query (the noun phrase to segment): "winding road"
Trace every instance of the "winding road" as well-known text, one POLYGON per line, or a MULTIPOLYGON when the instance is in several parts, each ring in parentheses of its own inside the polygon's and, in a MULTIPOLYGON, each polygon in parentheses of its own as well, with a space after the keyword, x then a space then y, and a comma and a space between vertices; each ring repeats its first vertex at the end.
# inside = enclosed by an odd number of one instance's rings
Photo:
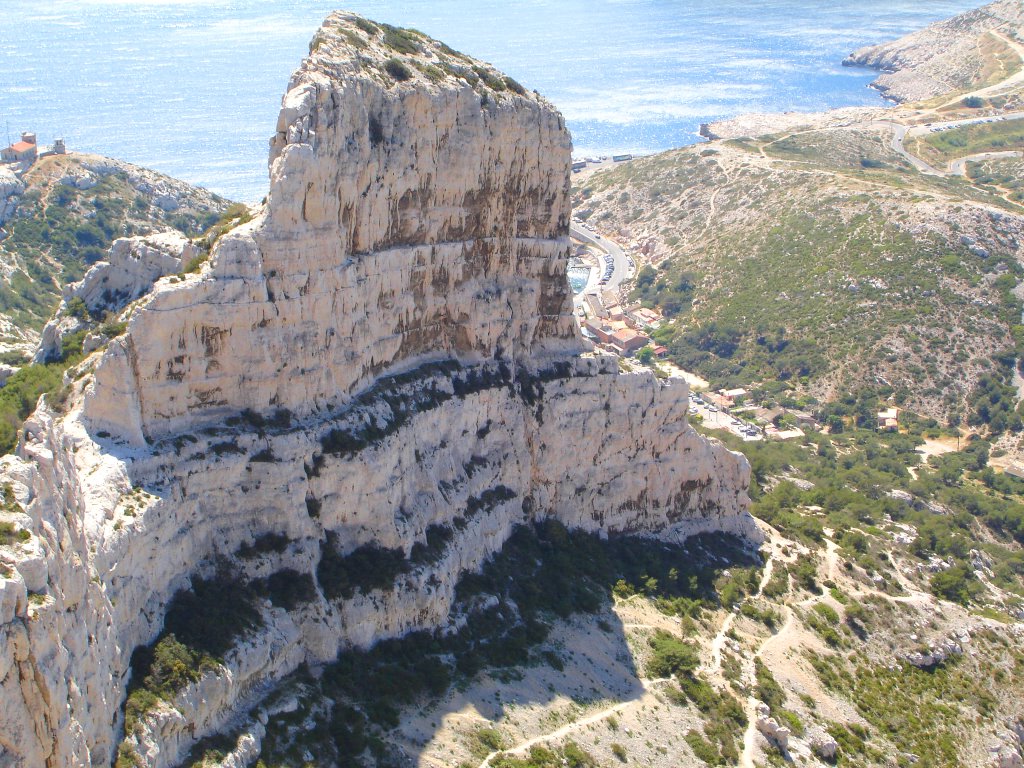
MULTIPOLYGON (((633 276, 633 268, 630 264, 630 260, 619 245, 605 237, 589 230, 580 225, 572 224, 569 232, 573 238, 594 246, 611 257, 613 266, 612 274, 604 286, 600 286, 604 290, 617 290, 621 283, 633 276)), ((604 264, 597 269, 603 274, 604 264)))
POLYGON ((991 159, 995 157, 1016 155, 1020 157, 1021 152, 990 152, 978 153, 953 160, 945 170, 936 168, 907 150, 904 143, 907 139, 925 135, 938 129, 944 130, 989 122, 999 122, 1024 119, 1024 110, 998 115, 930 123, 912 126, 890 121, 878 121, 878 125, 890 127, 894 133, 890 145, 892 149, 922 173, 938 176, 957 175, 964 175, 964 170, 967 162, 975 160, 991 159))

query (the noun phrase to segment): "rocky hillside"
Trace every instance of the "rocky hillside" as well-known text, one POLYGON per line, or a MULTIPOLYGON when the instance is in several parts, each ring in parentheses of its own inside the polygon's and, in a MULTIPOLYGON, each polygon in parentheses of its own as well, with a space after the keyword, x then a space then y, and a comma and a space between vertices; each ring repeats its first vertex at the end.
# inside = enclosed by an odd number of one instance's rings
MULTIPOLYGON (((110 332, 88 334, 58 396, 48 397, 26 425, 16 456, 4 458, 0 590, 0 762, 20 766, 172 766, 184 764, 283 765, 409 762, 419 748, 398 742, 394 699, 451 692, 483 671, 534 657, 551 628, 549 616, 602 605, 600 581, 619 566, 637 579, 635 547, 657 561, 664 542, 690 563, 679 542, 698 532, 732 536, 702 552, 709 569, 761 539, 748 512, 746 460, 688 426, 686 385, 619 371, 616 358, 594 354, 576 331, 567 284, 570 138, 552 105, 491 68, 422 35, 338 12, 326 20, 286 92, 271 147, 269 199, 255 215, 239 215, 218 231, 209 251, 193 255, 181 239, 136 237, 113 248, 108 266, 96 265, 65 302, 88 312, 100 301, 112 315, 110 332), (575 577, 564 556, 572 541, 596 558, 609 534, 624 552, 606 552, 608 568, 575 577), (525 594, 509 576, 542 568, 541 552, 558 553, 525 594), (388 660, 380 677, 356 648, 388 660)), ((675 592, 682 598, 701 587, 685 578, 675 592)))
POLYGON ((0 346, 17 354, 31 350, 38 341, 40 332, 55 310, 65 285, 81 279, 90 265, 105 258, 106 252, 116 238, 150 233, 172 228, 193 237, 214 224, 228 206, 228 202, 210 193, 146 169, 98 156, 73 153, 42 157, 21 178, 2 168, 0 173, 0 346))
POLYGON ((717 142, 642 159, 591 178, 577 194, 577 212, 606 232, 634 244, 647 255, 634 295, 655 305, 676 307, 672 323, 658 332, 680 364, 724 384, 780 380, 823 401, 884 382, 907 407, 948 422, 970 414, 977 382, 1005 357, 1015 358, 1021 306, 1012 292, 1019 278, 1024 219, 1016 207, 962 179, 927 176, 914 171, 890 146, 891 125, 866 123, 852 126, 810 127, 749 139, 717 142))
POLYGON ((843 63, 849 66, 865 66, 882 70, 874 85, 888 97, 900 102, 920 101, 939 96, 946 98, 957 92, 981 88, 1001 80, 1021 68, 1016 50, 1021 47, 1021 36, 1024 29, 1024 9, 1018 0, 998 0, 980 8, 937 23, 892 42, 861 48, 851 54, 843 63))

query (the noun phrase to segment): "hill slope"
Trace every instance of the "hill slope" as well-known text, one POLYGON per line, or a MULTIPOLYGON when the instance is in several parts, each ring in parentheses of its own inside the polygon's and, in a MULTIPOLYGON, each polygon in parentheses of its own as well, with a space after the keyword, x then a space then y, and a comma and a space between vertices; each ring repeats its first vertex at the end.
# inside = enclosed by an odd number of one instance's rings
POLYGON ((873 67, 885 71, 873 84, 890 98, 900 102, 917 101, 990 85, 1020 70, 1019 58, 1016 51, 1020 45, 1020 35, 1024 22, 1024 9, 1018 0, 999 0, 980 8, 937 23, 892 42, 862 48, 855 51, 844 61, 844 65, 873 67))
POLYGON ((642 159, 591 178, 577 194, 577 212, 605 231, 641 245, 656 268, 641 270, 635 297, 676 311, 675 322, 658 333, 678 363, 724 383, 746 384, 763 379, 782 379, 822 400, 885 380, 909 407, 946 420, 966 411, 975 382, 993 366, 992 356, 1006 352, 1013 358, 1020 303, 1010 292, 1022 270, 1017 259, 1024 239, 1024 220, 1013 206, 959 178, 928 177, 914 172, 889 144, 890 126, 872 125, 796 130, 790 133, 693 147, 642 159))
POLYGON ((90 264, 102 259, 115 238, 146 234, 173 228, 191 236, 200 233, 217 220, 230 203, 211 193, 150 170, 98 156, 74 153, 43 157, 31 167, 17 186, 4 188, 11 194, 2 201, 5 212, 0 250, 0 345, 24 349, 35 345, 42 328, 56 308, 64 285, 81 279, 90 264))

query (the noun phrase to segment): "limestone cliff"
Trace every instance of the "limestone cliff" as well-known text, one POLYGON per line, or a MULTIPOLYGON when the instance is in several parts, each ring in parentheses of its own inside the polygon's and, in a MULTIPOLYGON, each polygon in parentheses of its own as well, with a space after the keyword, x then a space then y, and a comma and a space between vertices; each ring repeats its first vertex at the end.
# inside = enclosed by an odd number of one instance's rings
MULTIPOLYGON (((226 565, 245 580, 290 571, 315 583, 315 597, 293 610, 261 604, 261 624, 212 669, 135 723, 124 748, 141 766, 176 766, 198 738, 222 726, 301 663, 330 661, 343 649, 447 622, 456 580, 498 550, 517 523, 550 516, 581 529, 681 538, 699 531, 722 530, 757 539, 747 508, 747 462, 687 426, 685 384, 618 372, 617 359, 590 353, 573 324, 567 282, 570 140, 561 117, 548 103, 492 69, 416 33, 377 25, 349 14, 333 14, 324 24, 286 94, 271 149, 269 202, 253 219, 219 238, 199 274, 165 277, 124 311, 128 331, 88 358, 70 378, 65 415, 42 406, 27 426, 17 459, 8 459, 3 516, 11 532, 0 545, 0 764, 22 766, 108 765, 122 735, 122 708, 133 650, 155 639, 174 592, 226 565), (391 588, 331 597, 316 579, 321 559, 371 544, 410 552, 433 525, 446 528, 452 538, 439 556, 402 574, 391 588), (280 546, 253 550, 270 533, 280 546)), ((132 295, 142 274, 124 278, 132 295)))

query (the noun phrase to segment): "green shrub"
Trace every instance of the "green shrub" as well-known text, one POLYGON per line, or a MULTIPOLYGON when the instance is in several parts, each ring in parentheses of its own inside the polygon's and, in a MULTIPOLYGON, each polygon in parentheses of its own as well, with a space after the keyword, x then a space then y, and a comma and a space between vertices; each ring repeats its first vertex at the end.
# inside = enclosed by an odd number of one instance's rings
POLYGON ((414 31, 395 27, 388 25, 381 25, 384 30, 384 34, 383 41, 386 46, 400 53, 414 55, 421 51, 421 47, 419 41, 420 35, 414 31))
POLYGON ((68 302, 66 308, 68 315, 83 321, 90 321, 90 313, 87 306, 82 298, 78 296, 73 296, 68 302))
POLYGON ((690 729, 685 735, 685 739, 696 757, 707 765, 716 765, 720 764, 720 758, 718 750, 711 743, 704 739, 698 731, 690 729))
POLYGON ((937 572, 931 577, 930 584, 931 591, 936 595, 950 601, 965 605, 969 603, 972 598, 984 591, 984 587, 979 583, 970 567, 961 563, 948 569, 937 572))
POLYGON ((357 16, 354 20, 355 25, 370 36, 375 35, 381 30, 374 22, 357 16))
POLYGON ((648 641, 652 651, 646 670, 648 676, 654 678, 665 678, 675 675, 681 675, 692 672, 699 666, 700 660, 698 651, 693 645, 683 642, 676 637, 663 630, 658 630, 648 641))
POLYGON ((402 82, 410 80, 413 76, 412 70, 400 60, 394 58, 390 58, 385 62, 384 67, 385 70, 395 81, 402 82))
POLYGON ((510 90, 519 95, 525 95, 527 92, 525 88, 511 77, 506 76, 503 79, 505 86, 510 90))
POLYGON ((834 625, 839 623, 840 619, 839 615, 830 605, 823 603, 818 603, 814 605, 813 610, 827 622, 834 625))
POLYGON ((0 544, 5 545, 10 545, 16 543, 27 542, 31 537, 31 532, 25 529, 17 529, 13 523, 5 521, 0 521, 0 544))
POLYGON ((473 743, 471 746, 471 754, 476 758, 481 760, 491 753, 501 751, 505 746, 505 741, 500 731, 492 728, 481 728, 473 733, 473 743))
POLYGON ((18 431, 22 423, 34 409, 39 398, 43 394, 53 395, 62 388, 64 368, 75 361, 73 357, 61 363, 34 364, 25 366, 12 375, 0 391, 0 452, 10 453, 17 444, 18 431))

